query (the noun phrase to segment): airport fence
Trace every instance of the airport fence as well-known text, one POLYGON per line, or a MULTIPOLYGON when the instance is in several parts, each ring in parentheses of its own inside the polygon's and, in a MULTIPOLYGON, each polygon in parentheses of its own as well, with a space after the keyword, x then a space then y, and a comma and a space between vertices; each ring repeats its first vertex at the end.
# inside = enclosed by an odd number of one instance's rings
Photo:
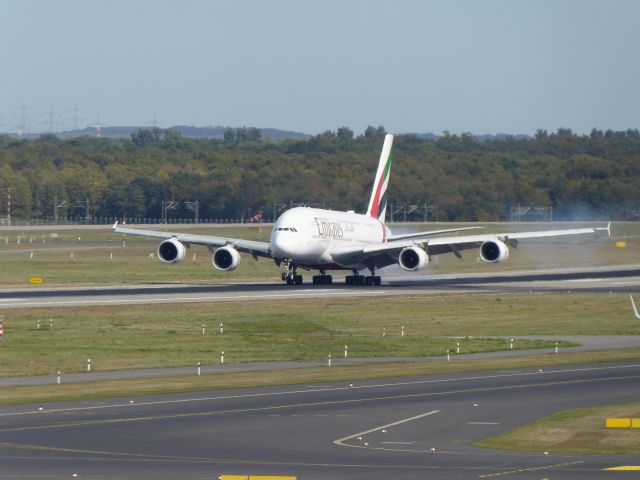
MULTIPOLYGON (((85 217, 81 216, 75 217, 74 216, 55 219, 48 217, 27 220, 19 219, 0 219, 0 226, 28 226, 51 225, 112 225, 117 221, 122 224, 124 220, 120 217, 85 217)), ((248 224, 271 223, 271 219, 265 219, 261 222, 252 222, 244 218, 206 218, 202 219, 186 218, 171 218, 165 219, 141 217, 127 217, 123 223, 134 225, 153 225, 178 224, 248 224)))

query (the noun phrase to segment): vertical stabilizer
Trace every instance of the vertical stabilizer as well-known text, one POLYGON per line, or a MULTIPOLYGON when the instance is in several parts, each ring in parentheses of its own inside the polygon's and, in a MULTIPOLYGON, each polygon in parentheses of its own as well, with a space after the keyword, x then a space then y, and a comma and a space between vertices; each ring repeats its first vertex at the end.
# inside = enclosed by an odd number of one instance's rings
POLYGON ((386 190, 388 185, 392 158, 392 151, 393 135, 387 134, 385 138, 373 187, 369 204, 368 209, 366 214, 383 222, 385 221, 385 217, 387 202, 386 190))

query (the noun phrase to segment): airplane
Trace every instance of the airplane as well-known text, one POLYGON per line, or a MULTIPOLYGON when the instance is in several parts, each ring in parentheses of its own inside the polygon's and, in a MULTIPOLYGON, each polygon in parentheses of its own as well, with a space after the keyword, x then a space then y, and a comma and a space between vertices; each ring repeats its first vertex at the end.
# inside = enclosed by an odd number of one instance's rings
POLYGON ((407 271, 417 271, 426 267, 433 256, 452 253, 460 259, 462 250, 479 248, 479 258, 488 263, 504 262, 509 258, 509 247, 515 248, 521 239, 594 233, 601 230, 609 232, 610 223, 606 228, 583 228, 513 233, 448 235, 454 233, 483 227, 464 227, 394 235, 385 222, 387 199, 386 194, 391 169, 393 135, 386 134, 367 210, 364 214, 347 211, 337 211, 305 207, 291 208, 280 215, 273 226, 269 242, 203 235, 154 231, 119 226, 117 220, 113 227, 113 232, 163 239, 156 253, 163 263, 174 264, 183 261, 191 244, 207 246, 212 254, 213 267, 221 271, 233 271, 241 264, 240 251, 252 255, 256 260, 260 257, 272 259, 278 266, 285 266, 280 278, 290 285, 300 285, 304 281, 297 269, 320 271, 312 279, 313 284, 331 285, 334 279, 329 271, 341 270, 352 271, 345 279, 346 285, 381 285, 381 278, 375 270, 395 264, 407 271), (364 275, 360 272, 369 270, 370 275, 364 275))

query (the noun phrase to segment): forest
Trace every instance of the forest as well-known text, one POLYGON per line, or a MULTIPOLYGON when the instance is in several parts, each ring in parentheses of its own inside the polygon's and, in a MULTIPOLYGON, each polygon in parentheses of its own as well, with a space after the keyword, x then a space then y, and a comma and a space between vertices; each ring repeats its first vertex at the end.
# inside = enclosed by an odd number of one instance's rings
MULTIPOLYGON (((190 139, 171 129, 142 129, 123 140, 86 136, 63 140, 51 134, 30 140, 0 135, 0 217, 6 217, 10 207, 13 219, 38 221, 77 217, 162 218, 164 201, 175 201, 167 218, 195 218, 187 202, 198 202, 199 219, 247 219, 262 211, 266 221, 283 208, 298 204, 345 210, 365 211, 385 132, 384 127, 368 127, 361 136, 345 126, 304 139, 292 139, 275 142, 264 140, 257 129, 225 129, 224 139, 190 139), (6 194, 11 189, 11 205, 6 194)), ((467 132, 460 135, 445 133, 436 139, 407 134, 396 135, 388 196, 390 205, 412 204, 437 206, 438 221, 508 221, 510 208, 517 205, 552 207, 554 220, 591 219, 633 219, 640 207, 640 132, 636 129, 618 131, 593 129, 589 135, 578 135, 567 128, 551 132, 539 129, 533 137, 505 136, 482 141, 467 132)))

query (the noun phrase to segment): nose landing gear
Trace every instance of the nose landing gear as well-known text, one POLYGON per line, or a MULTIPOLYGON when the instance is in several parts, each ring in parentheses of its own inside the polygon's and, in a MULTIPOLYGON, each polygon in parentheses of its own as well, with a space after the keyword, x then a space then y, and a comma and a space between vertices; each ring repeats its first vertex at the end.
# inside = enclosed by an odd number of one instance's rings
POLYGON ((285 281, 289 285, 299 285, 303 283, 303 279, 302 275, 297 275, 297 266, 291 262, 288 262, 285 267, 285 271, 281 275, 282 280, 285 281))

